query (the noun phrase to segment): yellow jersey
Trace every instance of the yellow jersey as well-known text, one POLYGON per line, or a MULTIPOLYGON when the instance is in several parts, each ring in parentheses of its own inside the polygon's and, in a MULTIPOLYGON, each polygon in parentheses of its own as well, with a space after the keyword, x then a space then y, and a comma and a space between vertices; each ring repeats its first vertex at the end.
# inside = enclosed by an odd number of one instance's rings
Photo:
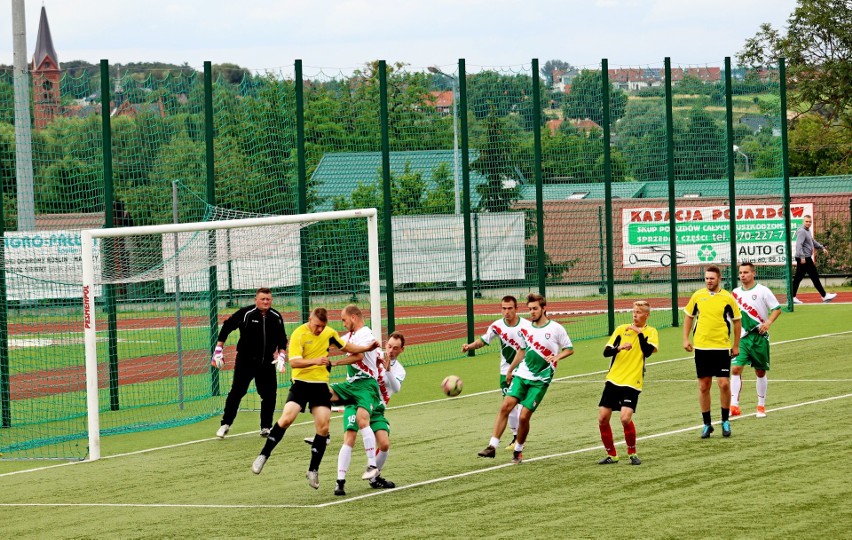
POLYGON ((732 321, 741 319, 741 313, 738 303, 732 294, 726 290, 722 289, 714 293, 705 288, 694 293, 684 310, 688 316, 698 318, 693 331, 695 348, 711 350, 727 350, 733 346, 730 338, 732 321))
MULTIPOLYGON (((345 346, 345 342, 333 328, 326 326, 319 336, 312 333, 307 323, 298 327, 293 333, 290 339, 288 354, 290 360, 303 358, 308 360, 327 356, 331 345, 341 349, 345 346)), ((291 379, 309 382, 329 382, 330 368, 323 365, 313 365, 305 368, 296 368, 291 366, 291 379)))
MULTIPOLYGON (((606 380, 618 386, 628 386, 642 392, 644 379, 645 359, 637 333, 629 329, 631 324, 624 324, 617 327, 607 343, 607 347, 616 348, 622 344, 628 343, 632 345, 631 349, 619 351, 612 360, 606 380)), ((647 342, 657 350, 659 349, 659 341, 657 328, 647 325, 641 330, 647 342)))

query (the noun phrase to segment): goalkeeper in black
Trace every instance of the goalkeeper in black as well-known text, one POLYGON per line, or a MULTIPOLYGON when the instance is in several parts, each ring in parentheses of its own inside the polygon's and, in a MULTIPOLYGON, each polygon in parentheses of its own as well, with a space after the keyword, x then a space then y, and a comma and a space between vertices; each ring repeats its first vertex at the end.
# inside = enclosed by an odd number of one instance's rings
POLYGON ((230 333, 239 328, 240 336, 237 345, 232 386, 226 400, 221 425, 216 434, 220 438, 225 438, 237 414, 241 400, 245 395, 252 380, 261 399, 260 418, 260 436, 267 437, 271 428, 276 401, 277 379, 275 363, 276 355, 284 356, 287 345, 287 337, 283 319, 280 313, 271 307, 272 301, 271 289, 259 288, 256 292, 254 305, 244 307, 233 314, 223 323, 213 355, 211 364, 218 369, 224 368, 224 355, 223 346, 230 333))

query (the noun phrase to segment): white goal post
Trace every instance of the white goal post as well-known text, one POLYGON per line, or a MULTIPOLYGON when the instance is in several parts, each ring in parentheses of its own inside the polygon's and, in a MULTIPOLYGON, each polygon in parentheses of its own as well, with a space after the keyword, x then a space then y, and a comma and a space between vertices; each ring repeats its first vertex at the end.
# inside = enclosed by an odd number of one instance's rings
POLYGON ((81 231, 82 268, 83 323, 84 329, 89 455, 87 459, 91 461, 100 459, 100 432, 99 393, 97 355, 95 294, 97 283, 95 239, 201 232, 228 229, 237 229, 349 219, 367 219, 369 289, 371 326, 375 339, 381 343, 382 336, 377 209, 371 208, 282 216, 277 216, 217 221, 85 230, 81 231))

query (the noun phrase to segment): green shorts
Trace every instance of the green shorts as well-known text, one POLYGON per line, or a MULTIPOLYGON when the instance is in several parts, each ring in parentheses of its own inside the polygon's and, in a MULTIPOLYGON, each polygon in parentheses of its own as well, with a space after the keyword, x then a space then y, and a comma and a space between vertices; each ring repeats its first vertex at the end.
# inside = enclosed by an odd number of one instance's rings
POLYGON ((739 351, 739 355, 731 361, 733 366, 750 366, 757 370, 764 370, 768 371, 770 368, 770 345, 768 336, 755 333, 741 338, 739 351))
MULTIPOLYGON (((373 410, 370 416, 370 427, 374 432, 383 430, 390 434, 389 422, 384 415, 385 409, 385 405, 381 404, 373 410)), ((343 421, 344 431, 359 431, 357 420, 357 407, 353 405, 349 405, 344 408, 343 421)))
POLYGON ((500 385, 502 396, 504 397, 506 396, 509 389, 509 385, 506 381, 506 375, 500 375, 500 385))
POLYGON ((338 401, 335 404, 347 406, 352 405, 358 408, 363 408, 371 414, 376 407, 382 403, 378 384, 375 379, 370 378, 368 379, 357 379, 340 383, 332 384, 331 387, 338 397, 338 401))
POLYGON ((511 385, 506 395, 516 398, 522 406, 533 412, 535 411, 542 401, 550 384, 539 381, 534 381, 515 376, 512 380, 511 385))

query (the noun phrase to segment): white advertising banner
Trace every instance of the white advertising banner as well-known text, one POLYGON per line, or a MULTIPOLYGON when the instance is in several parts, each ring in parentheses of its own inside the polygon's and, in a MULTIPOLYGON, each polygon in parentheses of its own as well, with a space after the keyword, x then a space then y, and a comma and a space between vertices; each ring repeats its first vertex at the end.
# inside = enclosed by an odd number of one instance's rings
MULTIPOLYGON (((460 282, 465 280, 465 260, 463 215, 440 215, 401 216, 392 218, 394 275, 394 283, 460 282)), ((471 216, 473 276, 481 281, 508 280, 520 280, 525 278, 525 249, 524 214, 519 212, 479 213, 471 216)))
MULTIPOLYGON (((82 272, 82 253, 80 231, 56 230, 55 231, 13 232, 4 232, 5 265, 7 280, 7 300, 28 300, 74 298, 81 298, 82 272)), ((100 243, 96 238, 94 248, 96 273, 99 270, 100 243)), ((100 296, 100 288, 96 288, 95 294, 100 296)))
MULTIPOLYGON (((704 207, 683 207, 675 209, 675 220, 677 247, 675 264, 690 266, 730 263, 730 213, 727 206, 708 206, 704 207)), ((786 265, 785 241, 793 242, 785 237, 783 205, 742 205, 736 207, 737 261, 749 261, 759 265, 786 265)), ((671 263, 668 207, 651 207, 647 208, 626 208, 622 210, 623 268, 668 267, 671 263)), ((800 226, 804 215, 813 215, 813 203, 791 204, 791 228, 794 232, 800 226)))

